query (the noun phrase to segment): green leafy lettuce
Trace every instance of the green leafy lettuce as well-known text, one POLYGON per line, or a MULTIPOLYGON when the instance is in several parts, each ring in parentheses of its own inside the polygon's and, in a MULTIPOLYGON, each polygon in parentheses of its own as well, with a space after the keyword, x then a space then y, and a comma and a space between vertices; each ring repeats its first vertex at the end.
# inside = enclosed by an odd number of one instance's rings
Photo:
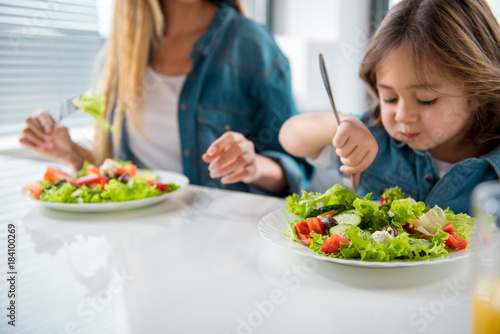
POLYGON ((396 187, 389 188, 384 191, 382 195, 386 200, 386 204, 390 204, 389 205, 395 200, 399 199, 403 199, 405 198, 405 194, 401 191, 401 188, 396 186, 396 187))
POLYGON ((410 199, 400 199, 392 202, 390 211, 394 214, 393 220, 393 224, 398 227, 403 227, 407 222, 411 228, 413 225, 413 221, 421 216, 426 210, 426 205, 422 201, 417 202, 410 199))
POLYGON ((302 217, 307 216, 309 212, 316 209, 320 206, 341 205, 345 207, 346 209, 353 208, 353 203, 356 198, 359 198, 352 192, 344 188, 339 185, 335 185, 329 189, 324 193, 319 193, 307 192, 303 190, 300 197, 296 194, 292 194, 286 198, 287 204, 287 209, 292 213, 302 217))
POLYGON ((389 224, 389 217, 387 213, 381 209, 381 207, 367 198, 356 198, 353 205, 357 212, 361 217, 363 227, 371 227, 376 230, 381 229, 389 224))
POLYGON ((104 94, 94 92, 91 88, 82 95, 72 100, 73 104, 84 112, 90 115, 95 118, 98 123, 100 128, 104 130, 108 130, 113 133, 116 133, 116 128, 108 123, 104 118, 104 114, 106 110, 106 98, 104 94))

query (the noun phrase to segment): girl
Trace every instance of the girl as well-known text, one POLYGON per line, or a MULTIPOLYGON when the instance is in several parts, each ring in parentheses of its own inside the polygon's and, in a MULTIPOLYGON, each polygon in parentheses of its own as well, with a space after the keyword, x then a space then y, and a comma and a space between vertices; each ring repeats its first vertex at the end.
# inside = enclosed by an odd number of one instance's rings
POLYGON ((432 206, 450 207, 455 212, 469 212, 469 195, 477 183, 500 178, 500 27, 485 0, 403 0, 391 9, 370 41, 360 71, 361 77, 378 100, 376 106, 366 113, 362 121, 351 115, 341 115, 341 122, 338 127, 332 114, 306 114, 293 117, 284 124, 280 133, 280 140, 285 150, 294 155, 309 158, 316 166, 326 168, 342 164, 340 171, 355 175, 355 183, 359 182, 357 191, 361 195, 372 193, 372 198, 378 198, 386 187, 400 186, 405 194, 432 206))
POLYGON ((288 61, 278 48, 269 32, 243 16, 239 0, 117 0, 106 62, 101 75, 100 89, 107 97, 106 118, 119 130, 114 136, 97 128, 92 152, 71 141, 66 128, 62 126, 53 127, 54 122, 46 112, 40 112, 26 120, 26 127, 21 134, 20 142, 45 156, 63 161, 78 169, 85 159, 98 165, 107 157, 131 160, 139 166, 183 172, 195 184, 279 195, 295 192, 307 186, 312 169, 301 159, 293 158, 284 152, 278 141, 278 131, 284 120, 297 112, 292 98, 288 61))

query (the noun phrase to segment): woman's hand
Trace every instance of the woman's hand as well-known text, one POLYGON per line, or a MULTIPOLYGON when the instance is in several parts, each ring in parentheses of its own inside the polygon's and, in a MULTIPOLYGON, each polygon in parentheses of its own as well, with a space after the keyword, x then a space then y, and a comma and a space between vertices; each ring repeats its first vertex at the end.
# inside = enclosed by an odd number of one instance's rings
POLYGON ((251 141, 247 139, 240 133, 230 131, 225 133, 210 145, 207 151, 201 158, 209 164, 210 177, 215 178, 222 177, 221 182, 226 184, 239 182, 252 183, 256 181, 259 177, 259 172, 254 145, 251 141))
POLYGON ((354 117, 345 117, 342 120, 332 141, 333 146, 336 148, 336 152, 343 164, 340 168, 341 171, 348 174, 354 174, 356 182, 359 180, 359 174, 368 168, 374 160, 378 152, 378 145, 374 137, 365 125, 358 119, 354 117))
POLYGON ((78 147, 71 139, 66 127, 58 125, 54 127, 55 122, 47 112, 43 110, 38 110, 33 116, 27 117, 25 121, 26 125, 20 134, 19 142, 25 146, 31 148, 40 154, 46 157, 59 160, 69 164, 78 169, 82 161, 78 153, 78 147))
POLYGON ((247 139, 240 133, 228 131, 211 144, 207 151, 201 158, 209 164, 210 177, 215 178, 222 177, 221 182, 227 184, 231 183, 242 182, 275 194, 281 193, 286 189, 287 183, 283 170, 277 162, 267 157, 256 154, 253 142, 247 139))

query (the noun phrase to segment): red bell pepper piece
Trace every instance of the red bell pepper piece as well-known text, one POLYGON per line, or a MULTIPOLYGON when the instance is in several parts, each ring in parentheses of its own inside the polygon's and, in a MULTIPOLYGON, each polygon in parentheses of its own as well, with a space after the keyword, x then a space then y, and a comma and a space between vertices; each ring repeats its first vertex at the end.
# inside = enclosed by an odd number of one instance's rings
POLYGON ((82 177, 76 180, 76 185, 81 186, 86 185, 90 187, 96 187, 98 186, 102 188, 104 187, 104 185, 108 183, 108 181, 104 176, 97 174, 91 174, 82 177))

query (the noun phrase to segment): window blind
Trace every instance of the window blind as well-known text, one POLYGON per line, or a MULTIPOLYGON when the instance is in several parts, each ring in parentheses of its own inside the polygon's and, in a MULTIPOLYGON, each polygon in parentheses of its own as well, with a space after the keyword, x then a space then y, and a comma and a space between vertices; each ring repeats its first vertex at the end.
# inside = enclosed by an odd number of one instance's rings
MULTIPOLYGON (((97 0, 54 0, 50 1, 32 0, 0 0, 0 135, 19 133, 24 126, 24 119, 35 112, 37 108, 47 109, 56 119, 62 101, 80 94, 92 86, 96 79, 95 58, 101 48, 103 40, 98 31, 97 0)), ((85 114, 78 112, 65 121, 68 126, 75 125, 92 124, 92 119, 85 114)))

